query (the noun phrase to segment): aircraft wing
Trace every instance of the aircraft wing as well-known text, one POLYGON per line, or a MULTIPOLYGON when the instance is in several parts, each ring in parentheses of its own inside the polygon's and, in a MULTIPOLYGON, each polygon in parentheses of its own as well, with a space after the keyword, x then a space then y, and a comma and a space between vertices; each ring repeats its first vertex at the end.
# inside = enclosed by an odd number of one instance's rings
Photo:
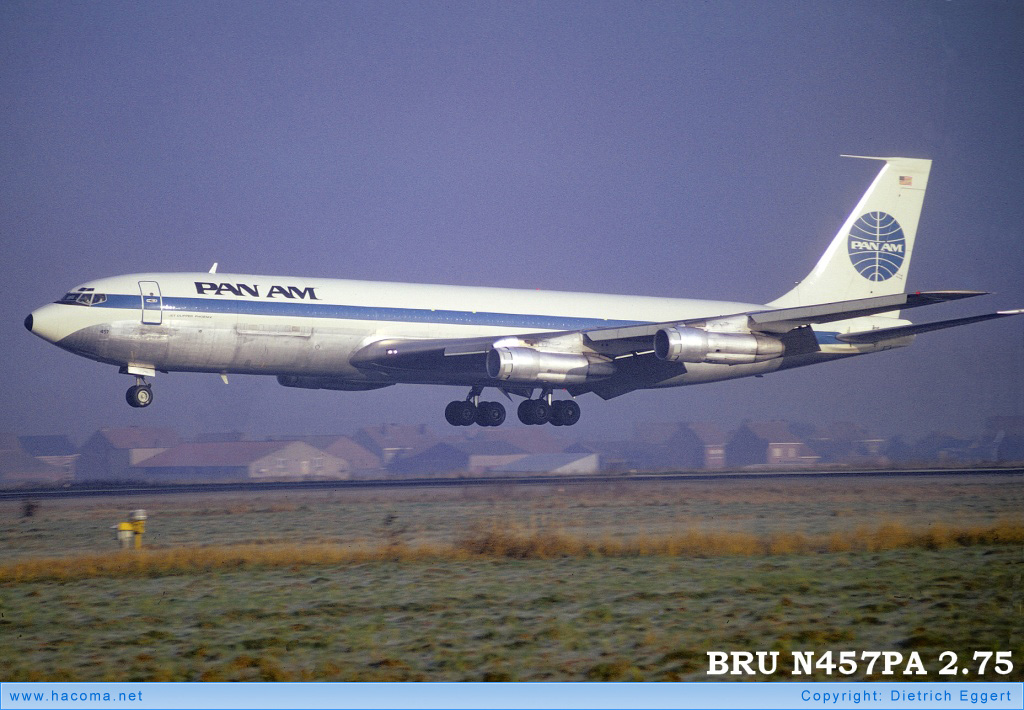
POLYGON ((658 330, 675 325, 697 326, 718 321, 733 321, 738 318, 746 317, 750 331, 778 334, 787 332, 801 326, 844 320, 897 310, 901 310, 988 294, 980 291, 934 291, 897 294, 823 304, 722 315, 716 317, 661 323, 643 324, 632 326, 603 328, 585 332, 589 340, 596 341, 653 337, 658 330))
POLYGON ((976 316, 929 323, 877 329, 852 333, 836 335, 837 340, 848 343, 857 344, 872 343, 890 339, 914 335, 922 333, 1004 317, 1024 314, 1024 309, 1017 309, 976 316))
MULTIPOLYGON (((612 357, 621 355, 651 352, 653 336, 663 328, 682 325, 698 327, 713 326, 716 322, 746 319, 744 326, 754 332, 782 334, 803 326, 842 320, 982 295, 987 292, 973 291, 935 291, 889 295, 816 305, 728 314, 705 318, 566 331, 551 331, 509 336, 486 336, 457 339, 384 339, 367 345, 352 356, 351 362, 358 367, 386 371, 464 372, 468 370, 485 371, 485 354, 505 341, 520 347, 551 347, 561 340, 567 345, 585 346, 599 354, 612 357)), ((856 335, 877 340, 899 336, 899 334, 875 335, 900 328, 871 331, 856 335)), ((975 321, 969 318, 940 327, 948 327, 975 321)), ((978 318, 984 320, 999 315, 991 315, 978 318)))

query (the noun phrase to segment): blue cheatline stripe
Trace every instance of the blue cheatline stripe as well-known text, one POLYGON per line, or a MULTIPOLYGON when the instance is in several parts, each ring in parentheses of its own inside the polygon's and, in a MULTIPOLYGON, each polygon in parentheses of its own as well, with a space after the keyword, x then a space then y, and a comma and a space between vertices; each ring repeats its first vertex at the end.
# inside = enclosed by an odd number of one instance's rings
MULTIPOLYGON (((574 330, 597 327, 636 325, 644 321, 523 314, 343 305, 337 305, 309 302, 228 300, 182 297, 163 297, 163 311, 237 314, 393 322, 432 323, 519 328, 543 330, 574 330)), ((120 309, 142 309, 139 295, 108 294, 106 302, 90 307, 120 309)))

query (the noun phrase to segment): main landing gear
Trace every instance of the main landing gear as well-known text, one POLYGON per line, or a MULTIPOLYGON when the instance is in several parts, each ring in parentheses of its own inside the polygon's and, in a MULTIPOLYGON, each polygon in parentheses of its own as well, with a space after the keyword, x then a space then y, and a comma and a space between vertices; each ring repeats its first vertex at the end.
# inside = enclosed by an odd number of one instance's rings
POLYGON ((527 399, 520 403, 517 413, 521 422, 528 425, 538 425, 549 423, 555 426, 572 426, 580 420, 581 410, 578 404, 573 400, 553 400, 551 389, 544 389, 538 399, 527 399))
POLYGON ((136 408, 143 408, 149 406, 153 400, 152 388, 142 376, 136 376, 136 385, 129 388, 126 393, 126 399, 129 405, 136 408))
POLYGON ((480 397, 483 387, 473 387, 466 400, 449 402, 445 410, 445 417, 449 424, 456 426, 469 426, 475 423, 484 427, 501 425, 506 419, 506 410, 500 402, 481 402, 480 397))
MULTIPOLYGON (((546 388, 538 399, 527 399, 520 403, 517 413, 521 422, 528 425, 537 425, 549 423, 555 426, 572 426, 579 421, 581 414, 580 406, 573 400, 552 400, 552 391, 546 388)), ((452 426, 469 426, 475 423, 481 426, 500 426, 506 419, 506 409, 500 402, 481 402, 479 398, 483 388, 474 386, 465 400, 450 401, 445 410, 445 418, 452 426)))

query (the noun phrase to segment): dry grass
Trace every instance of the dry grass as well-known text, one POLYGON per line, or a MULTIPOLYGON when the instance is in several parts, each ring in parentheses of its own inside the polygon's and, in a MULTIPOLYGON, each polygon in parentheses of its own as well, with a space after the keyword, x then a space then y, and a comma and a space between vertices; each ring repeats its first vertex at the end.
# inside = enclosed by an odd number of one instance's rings
POLYGON ((1007 522, 989 526, 955 526, 935 525, 915 530, 893 521, 875 527, 815 536, 797 532, 775 533, 758 536, 748 533, 710 532, 695 530, 665 536, 643 535, 624 539, 614 538, 591 539, 558 531, 531 531, 508 523, 476 527, 450 544, 409 544, 398 541, 373 545, 305 544, 250 544, 207 546, 191 546, 62 557, 46 557, 21 560, 0 566, 0 583, 63 581, 100 577, 155 577, 225 571, 275 568, 296 569, 311 566, 347 565, 378 561, 459 560, 476 559, 544 559, 598 557, 744 557, 909 549, 940 549, 981 545, 1024 544, 1024 524, 1007 522))

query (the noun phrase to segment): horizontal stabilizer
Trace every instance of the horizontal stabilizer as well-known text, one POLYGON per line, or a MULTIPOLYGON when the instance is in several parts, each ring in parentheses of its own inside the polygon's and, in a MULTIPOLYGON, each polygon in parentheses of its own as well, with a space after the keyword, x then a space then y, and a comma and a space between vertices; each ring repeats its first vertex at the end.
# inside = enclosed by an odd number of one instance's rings
POLYGON ((855 344, 868 344, 938 330, 1010 316, 1024 314, 1024 309, 1017 309, 976 316, 922 324, 918 324, 836 335, 836 339, 843 342, 855 344))

